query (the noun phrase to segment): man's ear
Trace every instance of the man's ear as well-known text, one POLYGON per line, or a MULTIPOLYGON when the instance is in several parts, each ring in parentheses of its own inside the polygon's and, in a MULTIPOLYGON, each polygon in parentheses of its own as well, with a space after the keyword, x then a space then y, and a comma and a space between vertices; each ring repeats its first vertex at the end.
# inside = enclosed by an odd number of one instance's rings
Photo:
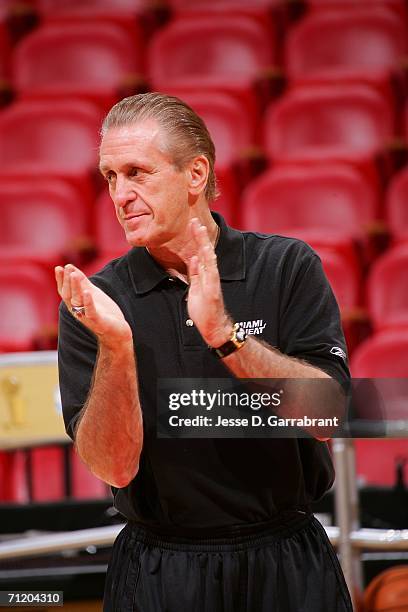
POLYGON ((207 158, 203 155, 195 157, 189 164, 188 167, 188 171, 189 193, 196 196, 200 195, 204 191, 207 184, 208 177, 209 171, 209 163, 207 158))

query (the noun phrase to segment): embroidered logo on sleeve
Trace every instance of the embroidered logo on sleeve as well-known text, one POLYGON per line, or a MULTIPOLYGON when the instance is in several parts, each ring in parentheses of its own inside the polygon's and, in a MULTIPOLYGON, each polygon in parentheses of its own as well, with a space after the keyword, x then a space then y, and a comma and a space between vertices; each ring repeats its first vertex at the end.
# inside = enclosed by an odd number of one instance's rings
POLYGON ((330 353, 340 357, 345 361, 347 360, 347 356, 345 352, 340 347, 334 346, 330 349, 330 353))

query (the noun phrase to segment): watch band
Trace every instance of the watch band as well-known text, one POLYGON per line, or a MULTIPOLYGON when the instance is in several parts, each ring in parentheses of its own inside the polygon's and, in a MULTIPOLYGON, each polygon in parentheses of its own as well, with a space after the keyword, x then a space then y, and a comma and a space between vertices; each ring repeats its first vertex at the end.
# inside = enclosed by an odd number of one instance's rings
POLYGON ((219 347, 211 347, 210 350, 217 358, 221 359, 227 356, 243 347, 247 338, 247 334, 243 328, 240 328, 239 323, 235 323, 229 340, 219 347))

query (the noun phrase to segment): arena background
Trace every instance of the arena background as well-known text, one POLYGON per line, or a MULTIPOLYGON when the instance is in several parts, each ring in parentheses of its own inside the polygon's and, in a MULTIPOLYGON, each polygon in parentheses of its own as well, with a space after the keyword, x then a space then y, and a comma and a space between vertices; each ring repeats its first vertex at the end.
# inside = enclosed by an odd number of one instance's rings
MULTIPOLYGON (((407 96, 408 6, 405 0, 162 0, 0 0, 0 451, 0 544, 21 537, 119 524, 122 520, 113 509, 109 488, 91 476, 82 465, 62 431, 52 350, 56 348, 57 297, 53 275, 54 265, 72 262, 90 274, 127 249, 104 183, 96 170, 100 119, 116 100, 136 92, 160 91, 181 96, 205 119, 216 144, 218 179, 221 195, 213 206, 236 228, 301 237, 319 253, 339 303, 354 377, 408 377, 408 111, 407 96)), ((109 547, 89 545, 84 550, 18 558, 0 558, 0 590, 64 590, 67 610, 99 611, 109 547)), ((408 498, 404 468, 408 458, 407 439, 355 439, 360 527, 399 529, 408 528, 408 498)), ((363 551, 363 589, 384 568, 407 564, 408 547, 400 551, 363 551)), ((337 525, 332 491, 314 508, 328 524, 337 525)), ((385 610, 369 591, 364 610, 385 610)), ((408 593, 406 573, 397 578, 408 593)), ((408 610, 407 598, 401 605, 394 610, 408 610)), ((363 595, 355 597, 363 609, 363 595)), ((392 598, 400 587, 391 587, 392 598)))

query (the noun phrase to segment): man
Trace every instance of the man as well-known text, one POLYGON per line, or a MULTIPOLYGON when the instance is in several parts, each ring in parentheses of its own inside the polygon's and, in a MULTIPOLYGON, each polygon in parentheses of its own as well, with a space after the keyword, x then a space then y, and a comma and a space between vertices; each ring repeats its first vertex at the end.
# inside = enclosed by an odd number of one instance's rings
POLYGON ((234 231, 218 216, 210 213, 208 204, 216 195, 214 146, 202 120, 182 100, 153 92, 124 99, 113 107, 103 123, 99 167, 108 184, 117 216, 133 249, 90 279, 72 265, 56 268, 57 288, 61 297, 59 359, 61 391, 66 427, 80 455, 95 475, 112 485, 116 506, 129 522, 115 542, 107 577, 104 602, 104 612, 252 611, 338 612, 352 609, 347 589, 335 554, 318 522, 310 514, 310 503, 322 495, 332 483, 333 471, 325 442, 312 437, 301 439, 162 439, 156 436, 157 379, 161 378, 291 378, 348 380, 348 368, 336 347, 345 350, 337 306, 321 268, 320 260, 307 245, 293 239, 234 231), (262 335, 238 336, 235 323, 262 322, 262 335))

